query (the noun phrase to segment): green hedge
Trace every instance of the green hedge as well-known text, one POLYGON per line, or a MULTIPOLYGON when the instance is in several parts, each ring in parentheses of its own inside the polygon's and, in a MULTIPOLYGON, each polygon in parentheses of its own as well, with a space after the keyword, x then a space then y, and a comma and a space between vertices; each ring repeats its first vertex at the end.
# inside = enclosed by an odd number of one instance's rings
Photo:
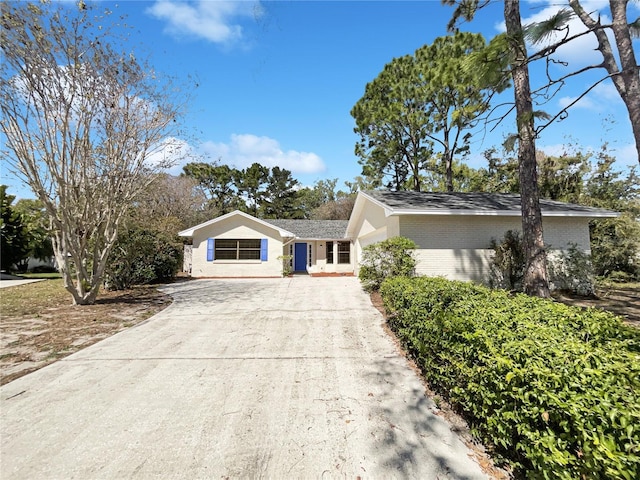
POLYGON ((419 364, 432 387, 444 394, 467 418, 474 434, 495 447, 496 454, 508 460, 519 476, 535 479, 640 479, 640 330, 622 325, 618 317, 595 309, 586 310, 520 294, 516 295, 468 283, 421 277, 389 279, 383 283, 380 291, 390 317, 389 323, 419 364))

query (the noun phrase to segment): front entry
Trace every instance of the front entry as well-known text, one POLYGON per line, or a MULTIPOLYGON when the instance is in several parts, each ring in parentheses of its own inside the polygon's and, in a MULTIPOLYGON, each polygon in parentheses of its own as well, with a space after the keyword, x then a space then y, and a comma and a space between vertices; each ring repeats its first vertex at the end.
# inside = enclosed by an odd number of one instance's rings
POLYGON ((307 257, 307 243, 295 243, 294 252, 294 271, 299 272, 306 271, 307 257))

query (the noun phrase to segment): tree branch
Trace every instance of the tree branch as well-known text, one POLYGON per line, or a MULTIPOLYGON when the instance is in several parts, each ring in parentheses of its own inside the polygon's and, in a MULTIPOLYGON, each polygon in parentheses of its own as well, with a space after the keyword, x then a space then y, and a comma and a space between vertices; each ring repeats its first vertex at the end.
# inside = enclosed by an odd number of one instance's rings
POLYGON ((546 123, 540 126, 535 129, 536 136, 539 136, 540 133, 559 118, 562 120, 568 116, 568 110, 577 103, 583 98, 598 85, 607 79, 612 77, 611 75, 607 75, 593 84, 581 94, 577 97, 569 104, 563 108, 546 123))

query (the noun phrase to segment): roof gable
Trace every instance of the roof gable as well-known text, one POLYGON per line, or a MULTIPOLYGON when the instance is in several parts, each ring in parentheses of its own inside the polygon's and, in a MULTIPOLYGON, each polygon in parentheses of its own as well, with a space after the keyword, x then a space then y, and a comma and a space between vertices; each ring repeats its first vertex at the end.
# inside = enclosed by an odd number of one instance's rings
POLYGON ((192 237, 196 231, 235 216, 241 216, 266 226, 277 231, 283 238, 295 236, 293 233, 268 222, 245 213, 238 210, 226 214, 182 231, 178 233, 179 236, 188 237, 192 237))
POLYGON ((254 217, 246 213, 236 210, 236 211, 226 214, 177 233, 180 236, 189 237, 193 236, 196 231, 235 216, 241 216, 261 224, 278 231, 282 238, 328 239, 344 239, 348 221, 344 220, 313 220, 291 219, 273 219, 265 220, 254 217))

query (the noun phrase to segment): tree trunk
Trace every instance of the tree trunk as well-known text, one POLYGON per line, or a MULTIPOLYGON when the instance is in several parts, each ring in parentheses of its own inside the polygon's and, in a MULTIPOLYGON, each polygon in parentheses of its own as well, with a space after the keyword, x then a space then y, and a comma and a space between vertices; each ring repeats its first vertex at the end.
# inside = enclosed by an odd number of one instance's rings
POLYGON ((446 188, 447 192, 454 192, 453 179, 453 174, 452 170, 453 166, 453 151, 451 151, 449 143, 449 130, 445 127, 444 136, 444 153, 445 161, 446 183, 446 188))
POLYGON ((639 164, 640 162, 640 71, 637 63, 628 24, 627 15, 627 0, 610 0, 610 7, 613 21, 612 26, 614 35, 619 52, 621 71, 620 76, 625 90, 621 90, 616 84, 619 93, 627 108, 632 127, 639 164))
POLYGON ((527 294, 545 298, 550 296, 547 274, 545 250, 543 236, 542 218, 539 201, 539 194, 537 180, 534 123, 527 56, 522 29, 519 7, 519 0, 505 0, 504 13, 512 57, 511 71, 513 80, 518 132, 518 150, 523 242, 526 265, 523 281, 524 290, 527 294))

